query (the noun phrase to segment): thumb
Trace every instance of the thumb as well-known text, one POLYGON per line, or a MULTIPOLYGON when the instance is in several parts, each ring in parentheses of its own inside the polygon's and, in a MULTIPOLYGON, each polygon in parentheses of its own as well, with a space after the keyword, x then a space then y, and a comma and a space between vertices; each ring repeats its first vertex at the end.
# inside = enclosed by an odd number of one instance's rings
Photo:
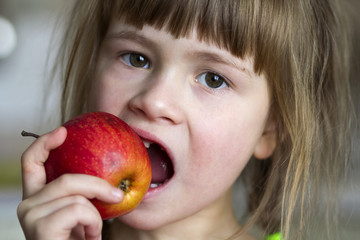
POLYGON ((32 195, 41 189, 46 183, 46 176, 45 171, 44 164, 48 157, 50 151, 56 148, 62 144, 65 140, 67 133, 65 127, 59 127, 53 131, 46 134, 40 137, 32 143, 29 147, 23 154, 21 158, 22 166, 22 173, 23 195, 23 199, 25 199, 32 195))

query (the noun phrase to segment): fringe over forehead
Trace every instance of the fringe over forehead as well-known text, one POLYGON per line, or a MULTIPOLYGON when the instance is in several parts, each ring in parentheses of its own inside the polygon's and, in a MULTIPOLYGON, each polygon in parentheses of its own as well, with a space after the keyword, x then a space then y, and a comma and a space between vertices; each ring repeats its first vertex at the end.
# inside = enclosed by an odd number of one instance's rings
POLYGON ((176 0, 122 0, 116 1, 108 0, 104 5, 103 17, 110 16, 114 18, 123 18, 126 23, 133 25, 140 29, 145 25, 149 25, 159 29, 164 29, 177 38, 183 37, 187 37, 192 31, 196 30, 200 40, 213 44, 230 52, 235 56, 242 58, 249 56, 254 57, 254 70, 258 73, 262 72, 270 51, 274 54, 274 46, 280 50, 285 39, 284 26, 286 19, 284 8, 286 1, 272 0, 265 1, 253 0, 188 0, 184 1, 176 0), (266 49, 265 46, 271 46, 266 49))

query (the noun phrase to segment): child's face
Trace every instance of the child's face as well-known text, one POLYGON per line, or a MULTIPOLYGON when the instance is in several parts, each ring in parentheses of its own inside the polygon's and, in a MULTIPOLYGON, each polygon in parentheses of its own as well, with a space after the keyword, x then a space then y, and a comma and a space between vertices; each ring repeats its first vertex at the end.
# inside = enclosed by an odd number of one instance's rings
MULTIPOLYGON (((165 31, 146 26, 141 31, 120 21, 113 21, 100 50, 97 66, 89 100, 91 111, 104 111, 112 113, 123 119, 143 138, 162 145, 171 159, 174 173, 169 181, 158 187, 150 189, 140 206, 133 212, 120 218, 125 222, 132 226, 144 229, 152 229, 174 221, 196 215, 199 211, 220 206, 229 192, 232 184, 241 172, 251 156, 258 151, 272 146, 263 135, 268 123, 270 96, 266 79, 253 73, 252 59, 242 60, 217 47, 198 40, 195 32, 187 38, 176 39, 165 31)), ((162 169, 154 164, 154 169, 162 169)))

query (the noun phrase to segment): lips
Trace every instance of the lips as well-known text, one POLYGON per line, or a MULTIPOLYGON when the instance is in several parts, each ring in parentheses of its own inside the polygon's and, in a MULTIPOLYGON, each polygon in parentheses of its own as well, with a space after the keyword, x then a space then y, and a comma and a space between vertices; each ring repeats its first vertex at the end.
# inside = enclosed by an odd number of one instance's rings
POLYGON ((156 188, 162 185, 171 179, 171 177, 174 175, 174 171, 172 162, 169 156, 162 146, 155 142, 152 142, 148 140, 143 140, 143 142, 148 152, 151 161, 152 171, 152 179, 151 183, 150 188, 156 188))

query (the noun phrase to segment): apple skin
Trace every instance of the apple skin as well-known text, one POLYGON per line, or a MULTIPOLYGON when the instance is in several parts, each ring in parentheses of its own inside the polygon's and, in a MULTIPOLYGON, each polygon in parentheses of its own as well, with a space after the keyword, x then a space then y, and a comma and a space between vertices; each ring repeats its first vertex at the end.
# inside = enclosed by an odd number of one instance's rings
POLYGON ((90 200, 98 210, 103 219, 108 219, 123 215, 136 208, 143 198, 147 191, 151 182, 152 177, 150 160, 146 149, 141 139, 127 124, 117 117, 111 114, 103 112, 92 112, 78 116, 62 125, 67 129, 67 137, 64 143, 59 147, 51 151, 45 165, 46 177, 47 183, 66 173, 86 174, 96 176, 104 179, 114 186, 121 188, 124 192, 124 199, 121 203, 113 204, 109 204, 96 199, 90 200))

